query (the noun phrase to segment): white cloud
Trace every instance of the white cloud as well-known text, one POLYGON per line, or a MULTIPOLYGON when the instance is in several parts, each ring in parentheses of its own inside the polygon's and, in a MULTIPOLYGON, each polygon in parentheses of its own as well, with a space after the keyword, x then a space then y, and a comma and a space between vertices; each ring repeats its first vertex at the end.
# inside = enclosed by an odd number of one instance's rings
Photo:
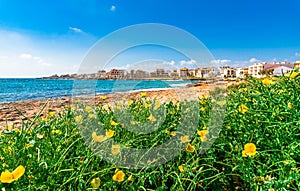
POLYGON ((195 65, 196 63, 196 61, 192 59, 193 60, 187 60, 189 61, 183 60, 182 60, 179 62, 181 66, 186 65, 195 65))
POLYGON ((161 64, 165 65, 169 65, 174 66, 176 64, 174 60, 170 61, 171 62, 167 61, 165 61, 161 64))
POLYGON ((74 32, 79 33, 83 33, 83 30, 79 28, 74 27, 70 27, 68 28, 74 32))
POLYGON ((296 52, 295 55, 296 57, 300 57, 300 53, 296 52))
POLYGON ((211 64, 227 64, 233 61, 225 59, 219 60, 221 59, 219 59, 217 60, 213 60, 212 59, 211 64))
POLYGON ((42 66, 46 66, 48 67, 53 65, 50 63, 45 62, 42 58, 34 56, 30 54, 26 53, 21 53, 19 57, 23 60, 30 60, 34 61, 42 66))
POLYGON ((32 59, 32 55, 27 53, 23 53, 18 56, 22 59, 27 59, 25 60, 32 59))
POLYGON ((252 58, 248 61, 251 63, 254 63, 259 62, 261 61, 255 58, 252 58))
POLYGON ((116 10, 116 6, 112 5, 110 9, 110 11, 114 12, 116 10))

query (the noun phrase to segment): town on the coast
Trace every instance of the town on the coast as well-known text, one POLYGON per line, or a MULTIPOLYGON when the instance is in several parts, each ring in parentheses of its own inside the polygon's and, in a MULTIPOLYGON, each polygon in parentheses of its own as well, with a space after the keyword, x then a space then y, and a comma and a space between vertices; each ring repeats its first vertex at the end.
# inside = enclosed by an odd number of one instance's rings
POLYGON ((211 67, 201 67, 192 69, 185 67, 181 68, 178 70, 169 70, 162 68, 158 68, 154 71, 150 72, 138 69, 137 71, 133 69, 129 71, 123 69, 119 69, 115 68, 109 71, 101 70, 96 73, 86 74, 73 74, 57 75, 57 74, 44 78, 49 79, 90 79, 105 80, 109 79, 120 80, 130 80, 141 79, 145 80, 166 79, 174 79, 172 80, 181 79, 204 79, 202 80, 215 78, 226 79, 243 79, 251 76, 256 78, 260 78, 268 76, 278 76, 286 74, 296 69, 300 70, 300 61, 296 61, 295 63, 292 63, 285 61, 281 62, 259 62, 244 68, 237 68, 229 66, 223 66, 218 69, 211 67))

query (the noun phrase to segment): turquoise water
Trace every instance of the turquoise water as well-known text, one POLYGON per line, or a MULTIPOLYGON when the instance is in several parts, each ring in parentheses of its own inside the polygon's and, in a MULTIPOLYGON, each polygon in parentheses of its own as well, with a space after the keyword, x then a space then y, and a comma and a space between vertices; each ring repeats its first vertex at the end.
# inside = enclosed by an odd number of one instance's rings
POLYGON ((36 100, 46 98, 55 98, 60 97, 71 96, 75 94, 78 95, 103 94, 122 92, 162 89, 181 87, 193 82, 189 81, 179 80, 172 81, 146 80, 148 81, 130 80, 97 80, 68 80, 54 79, 56 80, 48 79, 0 79, 0 102, 11 102, 29 100, 36 100))

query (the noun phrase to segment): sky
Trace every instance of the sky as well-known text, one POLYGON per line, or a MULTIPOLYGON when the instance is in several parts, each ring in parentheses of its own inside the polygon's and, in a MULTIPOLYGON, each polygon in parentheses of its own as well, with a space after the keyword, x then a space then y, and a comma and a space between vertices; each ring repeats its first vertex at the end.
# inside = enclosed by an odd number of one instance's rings
MULTIPOLYGON (((212 55, 213 62, 222 65, 230 65, 236 67, 244 67, 260 61, 288 61, 293 62, 300 59, 300 17, 298 9, 300 5, 300 0, 275 1, 265 0, 240 1, 236 0, 183 0, 98 0, 32 1, 0 0, 0 78, 29 77, 40 77, 56 74, 77 73, 85 59, 96 44, 113 32, 132 25, 147 23, 158 23, 172 26, 185 31, 202 42, 212 55)), ((136 55, 144 65, 146 59, 159 60, 173 66, 177 65, 178 67, 189 66, 194 62, 193 58, 182 56, 178 51, 168 47, 155 47, 146 45, 138 47, 131 47, 110 62, 106 68, 117 67, 132 68, 136 62, 136 55)), ((129 39, 115 39, 116 43, 112 43, 111 46, 117 46, 117 43, 129 39)), ((171 33, 169 38, 174 38, 171 33)), ((180 38, 174 40, 180 42, 180 38)))

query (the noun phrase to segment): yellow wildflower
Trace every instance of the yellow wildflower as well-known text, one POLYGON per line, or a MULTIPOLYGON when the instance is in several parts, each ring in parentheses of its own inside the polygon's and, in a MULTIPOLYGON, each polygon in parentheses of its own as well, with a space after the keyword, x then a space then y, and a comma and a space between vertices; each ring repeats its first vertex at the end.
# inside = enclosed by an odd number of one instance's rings
POLYGON ((92 187, 96 189, 100 187, 100 182, 101 184, 100 178, 93 178, 91 182, 92 187))
POLYGON ((62 134, 62 131, 60 130, 52 130, 52 132, 50 133, 55 134, 62 134))
POLYGON ((102 142, 107 138, 103 135, 101 135, 97 136, 96 132, 93 132, 92 134, 92 138, 95 142, 99 142, 100 143, 102 142))
POLYGON ((105 95, 101 97, 103 99, 101 100, 106 100, 107 99, 107 95, 106 97, 105 95))
POLYGON ((88 113, 88 118, 92 119, 97 117, 96 116, 96 115, 91 113, 89 115, 88 113))
POLYGON ((127 180, 131 182, 132 180, 132 175, 130 175, 127 180))
POLYGON ((80 116, 76 116, 75 119, 76 123, 82 123, 83 117, 82 119, 82 115, 78 115, 80 116))
POLYGON ((174 131, 170 132, 170 135, 174 137, 175 135, 176 137, 176 133, 177 132, 174 131))
POLYGON ((242 113, 243 114, 247 112, 248 111, 248 107, 246 105, 242 104, 238 107, 238 111, 242 113))
POLYGON ((20 133, 20 130, 21 129, 17 128, 13 130, 17 133, 20 133))
POLYGON ((92 107, 90 106, 86 106, 85 109, 85 111, 89 113, 93 111, 92 107))
POLYGON ((299 73, 300 72, 294 72, 290 75, 290 79, 293 79, 297 77, 299 73))
POLYGON ((116 110, 121 110, 123 108, 119 105, 117 105, 116 108, 116 110))
POLYGON ((263 81, 262 79, 262 84, 265 85, 269 85, 274 83, 271 79, 267 78, 266 77, 263 81))
POLYGON ((141 92, 141 96, 144 97, 146 97, 147 93, 145 92, 141 92))
POLYGON ((156 119, 151 113, 150 115, 147 119, 147 120, 152 121, 156 121, 156 119))
POLYGON ((117 171, 113 177, 114 182, 115 181, 120 182, 124 181, 125 173, 123 171, 119 170, 120 171, 117 171))
POLYGON ((200 111, 205 111, 205 109, 206 108, 202 107, 201 106, 200 111))
POLYGON ((107 130, 109 131, 106 131, 106 137, 110 138, 114 136, 115 131, 111 130, 107 130))
POLYGON ((107 105, 103 105, 102 108, 103 111, 109 111, 109 106, 107 105))
POLYGON ((116 155, 120 153, 120 145, 112 145, 112 151, 111 151, 113 155, 116 155))
POLYGON ((10 183, 17 180, 24 174, 25 170, 25 168, 21 165, 19 166, 11 173, 7 170, 5 170, 5 171, 1 173, 0 181, 3 183, 10 183))
POLYGON ((181 136, 180 139, 182 143, 190 142, 192 140, 189 140, 189 136, 185 135, 187 136, 181 136))
POLYGON ((136 121, 131 121, 131 124, 134 125, 136 124, 136 121))
POLYGON ((53 117, 55 114, 55 112, 49 112, 48 115, 49 117, 53 117))
POLYGON ((28 149, 34 146, 35 145, 28 143, 30 144, 26 144, 25 147, 25 149, 28 149))
POLYGON ((186 147, 186 151, 193 153, 195 151, 195 147, 193 146, 189 143, 188 143, 186 147))
POLYGON ((203 142, 207 141, 207 137, 205 136, 210 132, 207 130, 200 130, 202 131, 197 131, 197 133, 200 137, 201 141, 203 142))
POLYGON ((216 104, 220 106, 224 106, 226 104, 226 100, 222 100, 224 101, 217 101, 216 104))
POLYGON ((111 125, 113 126, 117 126, 119 124, 111 119, 110 122, 111 125))
POLYGON ((292 102, 291 104, 289 101, 288 106, 288 108, 291 109, 293 108, 292 102))
POLYGON ((155 105, 154 110, 160 109, 158 108, 161 106, 161 102, 159 100, 155 102, 155 105))
POLYGON ((256 145, 252 143, 248 143, 244 146, 244 150, 242 152, 242 156, 245 157, 250 156, 254 156, 256 153, 256 145))
POLYGON ((147 108, 148 108, 152 105, 147 103, 146 103, 143 105, 147 108))
POLYGON ((13 126, 7 126, 6 130, 7 128, 7 131, 11 131, 13 128, 13 126))
POLYGON ((181 164, 179 167, 178 165, 178 168, 180 172, 185 172, 183 171, 187 170, 187 167, 183 167, 181 164))
POLYGON ((128 107, 132 105, 133 101, 131 100, 129 100, 128 103, 128 107))

